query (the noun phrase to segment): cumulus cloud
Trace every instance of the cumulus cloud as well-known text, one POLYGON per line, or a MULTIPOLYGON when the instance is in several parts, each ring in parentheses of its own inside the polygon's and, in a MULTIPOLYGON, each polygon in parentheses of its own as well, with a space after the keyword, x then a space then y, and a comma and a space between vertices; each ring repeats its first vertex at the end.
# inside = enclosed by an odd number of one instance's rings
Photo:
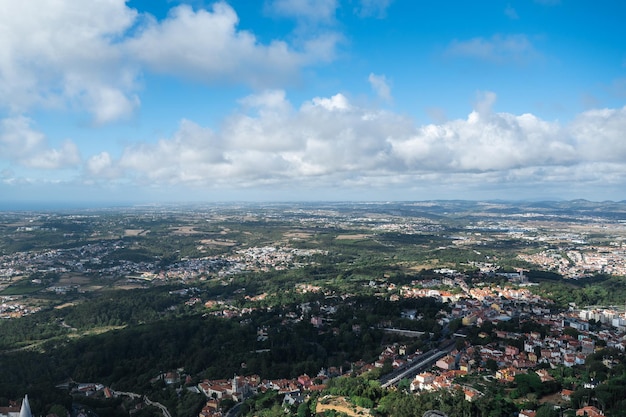
POLYGON ((211 181, 224 175, 229 175, 228 164, 218 139, 210 129, 204 128, 188 120, 182 120, 179 129, 172 139, 163 139, 154 144, 136 144, 126 149, 117 163, 118 167, 110 169, 119 169, 125 172, 125 175, 137 176, 140 182, 161 184, 174 183, 189 183, 211 181))
POLYGON ((306 103, 303 108, 303 109, 307 111, 311 111, 315 108, 321 108, 325 110, 325 111, 348 110, 350 109, 350 105, 348 99, 344 95, 339 93, 329 98, 317 97, 313 98, 310 104, 306 103))
MULTIPOLYGON (((567 172, 580 164, 617 163, 626 151, 617 139, 624 127, 626 110, 584 113, 571 127, 545 121, 531 114, 517 115, 493 112, 492 106, 496 98, 494 93, 486 92, 481 94, 474 110, 465 118, 416 127, 409 118, 385 111, 357 106, 341 94, 328 97, 316 97, 295 108, 281 91, 268 91, 241 99, 241 111, 231 116, 219 131, 210 130, 190 121, 183 121, 173 137, 154 144, 145 143, 127 148, 117 162, 101 156, 90 163, 110 169, 113 164, 141 183, 242 187, 267 184, 325 184, 329 186, 350 186, 370 184, 396 184, 415 180, 467 182, 493 182, 535 180, 548 176, 566 181, 567 172), (586 155, 585 138, 591 141, 603 131, 606 142, 619 151, 614 157, 604 158, 598 152, 586 155), (577 123, 595 126, 593 130, 579 130, 577 123)), ((96 176, 99 170, 92 168, 91 172, 96 176)))
POLYGON ((279 182, 334 175, 338 172, 359 175, 361 169, 385 170, 388 163, 389 144, 384 140, 385 136, 411 127, 409 120, 389 113, 367 110, 353 106, 341 93, 331 97, 316 97, 304 103, 297 110, 287 101, 283 91, 267 91, 241 100, 241 111, 227 119, 218 133, 184 119, 175 135, 169 139, 163 139, 154 144, 146 143, 128 147, 116 162, 101 156, 91 162, 90 174, 96 177, 102 164, 109 170, 112 165, 145 183, 224 185, 241 186, 279 182))
POLYGON ((370 73, 368 80, 372 88, 376 93, 379 98, 385 101, 392 101, 391 90, 388 81, 384 75, 377 75, 370 73))
MULTIPOLYGON (((83 2, 46 0, 35 2, 9 2, 3 6, 3 12, 0 17, 0 106, 14 113, 22 113, 35 106, 89 108, 103 121, 119 116, 107 110, 123 101, 130 102, 134 100, 130 92, 135 86, 135 69, 125 63, 123 54, 113 40, 121 36, 136 19, 136 12, 126 7, 124 0, 83 2)), ((124 111, 132 111, 133 105, 125 107, 124 111)))
POLYGON ((23 116, 4 119, 0 121, 0 158, 24 167, 40 169, 61 169, 80 165, 81 159, 77 146, 69 140, 64 141, 58 149, 49 147, 46 137, 40 132, 33 129, 31 120, 23 116))
POLYGON ((120 178, 122 174, 118 166, 116 166, 112 157, 108 152, 103 152, 92 156, 85 162, 84 170, 86 171, 87 177, 91 178, 106 179, 108 180, 120 178))
MULTIPOLYGON (((280 85, 295 78, 302 67, 333 59, 340 36, 332 31, 320 31, 298 39, 297 48, 282 39, 261 43, 253 33, 238 28, 239 19, 234 9, 224 2, 216 2, 208 9, 195 10, 184 4, 172 9, 167 17, 160 21, 147 14, 141 14, 126 5, 124 0, 98 0, 87 2, 79 0, 43 0, 36 2, 8 2, 0 15, 0 109, 13 114, 24 114, 35 108, 58 108, 90 112, 95 124, 100 125, 130 118, 140 106, 139 92, 143 73, 152 72, 189 78, 206 83, 227 82, 262 87, 280 85)), ((334 13, 334 2, 328 1, 323 8, 317 7, 320 2, 295 2, 291 10, 286 1, 276 3, 284 10, 296 11, 298 3, 303 13, 322 13, 319 18, 334 13)))
POLYGON ((525 34, 505 35, 496 34, 490 38, 478 37, 466 40, 453 40, 448 46, 445 52, 447 56, 454 57, 462 57, 478 59, 498 63, 525 63, 536 58, 538 54, 529 38, 525 34))
POLYGON ((626 143, 624 140, 624 133, 626 130, 626 106, 620 109, 596 109, 587 111, 577 116, 569 128, 571 136, 575 139, 577 148, 579 149, 582 157, 591 161, 603 161, 615 163, 626 161, 626 143))
POLYGON ((69 167, 73 167, 79 164, 81 160, 78 148, 72 141, 68 140, 64 141, 59 149, 48 148, 39 150, 39 152, 22 159, 22 164, 27 167, 41 169, 57 169, 69 167))
POLYGON ((139 106, 140 101, 137 95, 133 94, 128 95, 117 89, 106 86, 102 86, 94 88, 85 103, 87 107, 94 116, 94 121, 99 125, 109 123, 118 120, 126 119, 132 115, 139 106))
POLYGON ((454 120, 441 125, 429 125, 421 127, 412 137, 392 140, 393 148, 408 169, 421 169, 452 172, 504 171, 529 166, 543 166, 569 164, 576 161, 576 152, 572 145, 568 143, 558 124, 542 121, 533 115, 527 114, 517 116, 505 113, 486 114, 473 111, 465 120, 454 120))
POLYGON ((515 114, 493 111, 497 96, 492 92, 478 92, 474 108, 463 118, 418 126, 407 116, 373 107, 362 106, 340 93, 325 97, 314 97, 297 105, 292 104, 283 90, 266 90, 240 99, 239 109, 223 120, 218 129, 207 128, 191 120, 182 120, 176 132, 155 142, 140 142, 127 146, 117 157, 106 151, 93 154, 83 162, 75 144, 71 140, 52 147, 45 135, 35 129, 31 120, 23 116, 1 119, 0 124, 0 161, 10 162, 2 166, 4 183, 15 183, 14 170, 24 168, 51 170, 82 169, 85 184, 131 184, 142 187, 200 187, 206 189, 243 189, 260 186, 278 189, 324 187, 332 189, 374 189, 426 187, 432 191, 443 189, 450 193, 442 197, 454 197, 454 193, 472 187, 485 189, 509 186, 546 189, 575 181, 579 185, 623 184, 626 179, 626 148, 622 135, 626 128, 626 108, 590 110, 580 114, 568 124, 544 120, 532 114, 515 114))
POLYGON ((331 34, 325 34, 305 40, 303 50, 295 51, 285 41, 273 41, 266 45, 260 43, 251 32, 237 29, 238 17, 235 11, 225 3, 214 3, 210 10, 202 10, 195 11, 186 5, 181 5, 171 10, 167 18, 162 21, 151 20, 136 37, 127 41, 127 47, 133 57, 154 71, 166 74, 189 77, 204 82, 214 82, 219 79, 237 83, 245 83, 258 87, 279 84, 289 78, 293 77, 301 66, 332 58, 336 38, 331 34))
POLYGON ((291 105, 286 98, 285 90, 267 90, 258 94, 254 94, 243 98, 238 102, 245 107, 264 110, 272 109, 281 112, 289 109, 291 105))

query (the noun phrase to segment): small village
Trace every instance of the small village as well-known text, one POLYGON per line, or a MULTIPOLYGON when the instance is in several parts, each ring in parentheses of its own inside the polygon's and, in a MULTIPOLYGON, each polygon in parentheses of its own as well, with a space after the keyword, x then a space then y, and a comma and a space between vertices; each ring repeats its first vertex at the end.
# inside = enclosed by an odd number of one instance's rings
MULTIPOLYGON (((483 341, 476 345, 470 344, 466 334, 457 337, 456 348, 437 360, 429 369, 419 373, 408 381, 408 390, 415 394, 440 390, 461 391, 467 401, 472 402, 484 394, 473 376, 512 385, 517 375, 533 373, 545 384, 555 380, 551 370, 584 366, 587 356, 604 348, 613 348, 622 352, 626 351, 626 319, 623 312, 610 309, 573 309, 556 313, 551 310, 551 302, 540 298, 518 283, 503 286, 483 284, 469 288, 459 274, 451 270, 442 270, 440 279, 416 282, 409 286, 386 288, 389 292, 405 298, 434 297, 450 304, 450 312, 441 314, 441 324, 446 325, 459 320, 463 328, 492 329, 489 333, 480 330, 477 337, 483 341), (514 319, 531 322, 548 331, 543 334, 539 331, 528 332, 496 330, 498 323, 514 319), (592 330, 588 320, 593 320, 601 325, 592 330)), ((204 395, 208 399, 198 417, 221 417, 225 415, 224 404, 229 408, 249 397, 273 390, 283 397, 283 405, 287 410, 307 401, 312 394, 322 392, 330 378, 357 376, 388 367, 393 370, 405 367, 423 355, 421 351, 408 351, 406 345, 396 343, 384 347, 376 361, 371 363, 360 361, 354 362, 350 369, 321 369, 317 375, 310 376, 305 374, 293 379, 264 380, 260 375, 236 375, 230 379, 206 380, 194 384, 192 377, 184 374, 184 369, 173 370, 158 376, 168 386, 174 386, 204 395)), ((330 304, 319 308, 320 315, 309 315, 310 307, 305 305, 287 316, 292 323, 307 320, 321 331, 332 330, 334 307, 330 304)), ((237 318, 249 313, 250 309, 238 309, 231 305, 206 301, 205 305, 214 315, 228 319, 237 318)), ((100 384, 82 384, 77 388, 83 395, 119 395, 100 384)), ((570 397, 573 392, 574 386, 559 391, 553 401, 565 408, 570 407, 570 397)), ((595 406, 589 405, 576 410, 576 415, 601 416, 603 412, 595 406)), ((593 388, 599 383, 592 378, 574 383, 593 388)), ((267 341, 268 328, 258 330, 258 341, 267 341)), ((303 291, 323 291, 317 286, 301 285, 303 291)), ((534 417, 534 410, 522 410, 519 417, 534 417)), ((419 321, 415 311, 405 311, 403 315, 419 321)), ((192 296, 186 303, 202 303, 201 299, 192 296)), ((613 366, 612 358, 606 358, 604 362, 607 367, 613 366)), ((353 331, 358 333, 360 329, 356 326, 353 331)), ((510 277, 516 281, 519 277, 510 277)))

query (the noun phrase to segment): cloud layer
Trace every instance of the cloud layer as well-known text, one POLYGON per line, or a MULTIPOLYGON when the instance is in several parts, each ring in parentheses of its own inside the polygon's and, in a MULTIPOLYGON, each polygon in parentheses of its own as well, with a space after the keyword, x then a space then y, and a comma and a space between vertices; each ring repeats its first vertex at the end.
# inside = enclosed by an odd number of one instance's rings
MULTIPOLYGON (((528 85, 514 86, 530 61, 557 62, 560 57, 548 56, 549 35, 501 32, 501 25, 484 30, 444 31, 429 57, 418 30, 413 37, 398 36, 403 19, 366 25, 359 18, 385 18, 393 0, 268 0, 243 7, 241 17, 226 1, 191 3, 209 5, 204 8, 179 3, 160 18, 131 8, 126 0, 42 0, 6 2, 0 17, 0 184, 45 184, 56 182, 74 186, 209 190, 250 189, 318 190, 455 189, 531 189, 569 187, 592 190, 626 183, 626 108, 621 101, 604 101, 615 108, 599 108, 598 89, 574 83, 576 76, 562 76, 566 61, 543 83, 528 82, 537 91, 553 90, 552 94, 537 94, 538 100, 576 89, 586 101, 586 112, 567 116, 568 122, 549 121, 530 113, 494 112, 495 92, 483 91, 464 117, 447 120, 438 99, 457 100, 449 91, 494 88, 518 100, 528 85), (412 112, 429 107, 436 123, 420 125, 404 112, 389 110, 400 105, 412 112), (372 49, 383 49, 388 41, 389 50, 370 54, 372 49), (215 122, 211 113, 228 115, 215 122), (515 78, 506 78, 506 71, 513 68, 515 78), (450 39, 460 32, 467 37, 450 39)), ((580 78, 602 80, 607 96, 623 98, 626 84, 622 75, 590 76, 595 67, 579 66, 586 71, 580 78)), ((496 13, 522 24, 531 14, 520 15, 510 4, 496 13)), ((519 107, 538 109, 528 100, 519 107)))
MULTIPOLYGON (((419 126, 406 116, 378 108, 358 105, 342 94, 313 98, 295 106, 282 90, 268 90, 239 100, 239 109, 224 120, 219 129, 214 130, 187 119, 181 121, 176 132, 155 142, 129 143, 117 157, 104 150, 82 159, 76 145, 69 140, 53 147, 43 134, 35 129, 30 119, 20 116, 0 120, 0 159, 11 160, 14 167, 32 168, 42 171, 73 171, 73 178, 65 181, 101 186, 121 185, 135 187, 218 190, 249 189, 256 187, 277 187, 287 189, 366 189, 371 192, 376 190, 420 188, 462 190, 521 188, 533 187, 557 190, 561 187, 610 187, 626 182, 626 148, 622 135, 626 128, 626 109, 595 109, 580 114, 569 124, 543 120, 531 114, 496 113, 491 108, 496 99, 495 93, 483 92, 466 118, 419 126)), ((5 184, 33 181, 6 170, 0 176, 5 184)))
POLYGON ((141 14, 127 6, 124 0, 86 2, 78 0, 44 0, 36 2, 7 2, 0 17, 0 108, 13 114, 22 114, 37 108, 67 108, 89 112, 95 124, 99 125, 130 117, 140 105, 138 94, 143 70, 196 80, 207 84, 224 81, 266 88, 296 77, 301 67, 331 60, 339 35, 329 31, 301 38, 297 49, 280 40, 273 40, 266 44, 260 43, 252 32, 238 29, 239 17, 227 3, 214 3, 209 10, 194 10, 185 4, 173 8, 165 19, 158 21, 149 14, 141 14))
POLYGON ((105 154, 94 156, 86 163, 91 179, 130 178, 139 183, 166 185, 179 184, 204 187, 249 187, 271 184, 294 184, 344 187, 359 184, 376 184, 381 187, 401 184, 406 185, 424 178, 442 184, 451 182, 472 184, 477 181, 503 183, 541 182, 566 183, 574 177, 589 183, 607 177, 617 181, 624 181, 626 150, 621 134, 626 128, 626 108, 587 111, 567 125, 542 120, 531 114, 494 113, 491 109, 496 94, 484 93, 467 118, 416 127, 410 118, 384 110, 357 106, 342 94, 313 98, 296 108, 287 99, 284 92, 277 90, 247 97, 241 101, 241 109, 226 120, 219 131, 214 131, 187 120, 182 121, 176 134, 152 144, 146 143, 129 146, 117 161, 105 154))
POLYGON ((77 146, 69 140, 62 143, 58 149, 50 147, 44 134, 32 128, 32 121, 22 116, 0 120, 0 159, 12 161, 17 165, 29 168, 51 170, 78 167, 81 163, 81 158, 77 146))

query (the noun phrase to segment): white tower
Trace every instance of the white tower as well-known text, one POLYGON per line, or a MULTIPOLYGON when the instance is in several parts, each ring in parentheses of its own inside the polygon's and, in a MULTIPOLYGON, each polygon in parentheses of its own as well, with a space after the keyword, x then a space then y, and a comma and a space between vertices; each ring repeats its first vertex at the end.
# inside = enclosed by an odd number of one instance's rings
POLYGON ((22 403, 19 415, 19 417, 32 417, 32 413, 29 404, 27 395, 25 395, 25 396, 22 403))

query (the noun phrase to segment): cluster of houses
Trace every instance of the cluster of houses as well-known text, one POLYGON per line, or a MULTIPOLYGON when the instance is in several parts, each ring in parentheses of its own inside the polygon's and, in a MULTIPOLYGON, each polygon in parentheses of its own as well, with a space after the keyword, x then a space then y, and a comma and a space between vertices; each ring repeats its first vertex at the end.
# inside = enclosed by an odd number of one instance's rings
POLYGON ((17 318, 40 311, 41 309, 40 307, 36 307, 30 306, 20 303, 17 297, 8 296, 4 296, 0 298, 1 303, 0 306, 0 319, 17 318))
POLYGON ((598 247, 590 246, 586 248, 567 251, 567 256, 562 256, 562 249, 553 249, 534 254, 520 254, 519 257, 524 260, 541 266, 547 270, 554 270, 566 277, 572 278, 576 278, 587 275, 591 273, 601 273, 619 275, 626 275, 626 250, 616 244, 614 246, 598 247))
MULTIPOLYGON (((8 282, 15 276, 27 276, 37 273, 54 273, 63 274, 67 273, 96 274, 101 276, 128 277, 132 280, 150 281, 175 279, 188 280, 201 278, 211 275, 225 276, 252 270, 270 271, 302 266, 298 261, 316 254, 327 254, 327 251, 312 249, 298 249, 286 247, 253 247, 238 251, 231 255, 185 259, 161 269, 157 265, 157 261, 132 261, 121 259, 109 265, 102 261, 107 256, 125 247, 124 241, 110 241, 89 244, 74 248, 64 249, 52 249, 41 252, 20 252, 8 255, 0 255, 0 279, 8 282)), ((49 290, 59 293, 68 292, 65 288, 57 287, 49 290)))
MULTIPOLYGON (((410 389, 416 392, 427 390, 455 389, 462 390, 466 400, 473 401, 482 395, 479 391, 466 385, 459 385, 457 381, 459 377, 477 370, 485 370, 485 364, 491 360, 498 366, 493 377, 504 382, 512 382, 519 373, 535 372, 544 382, 551 378, 548 372, 537 368, 540 364, 572 366, 584 364, 587 355, 594 352, 599 341, 606 346, 626 350, 626 342, 623 332, 616 328, 591 331, 588 323, 575 311, 553 314, 548 309, 529 302, 516 304, 525 297, 525 292, 512 292, 505 288, 493 287, 471 292, 472 298, 460 298, 454 302, 448 315, 444 315, 443 319, 462 318, 463 324, 481 326, 487 322, 496 322, 509 319, 515 314, 519 316, 532 316, 533 321, 549 331, 542 333, 535 331, 525 333, 513 331, 494 330, 489 334, 481 332, 478 336, 486 339, 484 344, 464 347, 438 359, 431 370, 419 374, 410 382, 410 389)), ((227 399, 238 402, 254 394, 275 390, 284 397, 284 407, 296 405, 306 400, 310 392, 323 389, 326 378, 344 374, 343 369, 330 369, 313 378, 303 375, 295 379, 263 380, 258 376, 235 376, 231 379, 201 381, 194 389, 206 396, 207 400, 198 417, 219 417, 223 415, 221 402, 227 399)), ((421 352, 407 352, 406 345, 392 345, 384 348, 374 363, 355 362, 351 371, 362 373, 382 367, 388 362, 395 368, 401 367, 419 357, 421 352)), ((167 375, 163 377, 166 384, 179 383, 181 379, 167 375)), ((267 337, 267 328, 259 328, 257 332, 260 341, 267 337)), ((520 417, 532 417, 533 410, 526 410, 520 413, 520 417)), ((325 316, 332 317, 333 309, 319 309, 325 316)), ((561 396, 566 401, 572 392, 564 389, 561 396)), ((591 408, 587 407, 584 412, 588 415, 599 415, 591 408)), ((85 393, 102 387, 84 386, 85 393)), ((305 306, 301 306, 304 315, 305 306)))
POLYGON ((325 389, 324 381, 330 376, 337 376, 340 371, 330 368, 328 372, 322 371, 317 377, 312 378, 304 374, 295 379, 262 380, 258 375, 240 376, 235 375, 232 379, 214 380, 204 380, 197 385, 197 390, 205 395, 208 399, 198 417, 223 417, 221 402, 226 399, 239 402, 250 396, 274 390, 283 396, 283 407, 295 406, 305 401, 310 393, 325 389))
MULTIPOLYGON (((589 405, 580 408, 576 410, 576 416, 591 417, 600 417, 604 416, 603 411, 594 406, 589 405)), ((532 410, 523 410, 519 412, 518 417, 536 417, 538 411, 532 410)))

